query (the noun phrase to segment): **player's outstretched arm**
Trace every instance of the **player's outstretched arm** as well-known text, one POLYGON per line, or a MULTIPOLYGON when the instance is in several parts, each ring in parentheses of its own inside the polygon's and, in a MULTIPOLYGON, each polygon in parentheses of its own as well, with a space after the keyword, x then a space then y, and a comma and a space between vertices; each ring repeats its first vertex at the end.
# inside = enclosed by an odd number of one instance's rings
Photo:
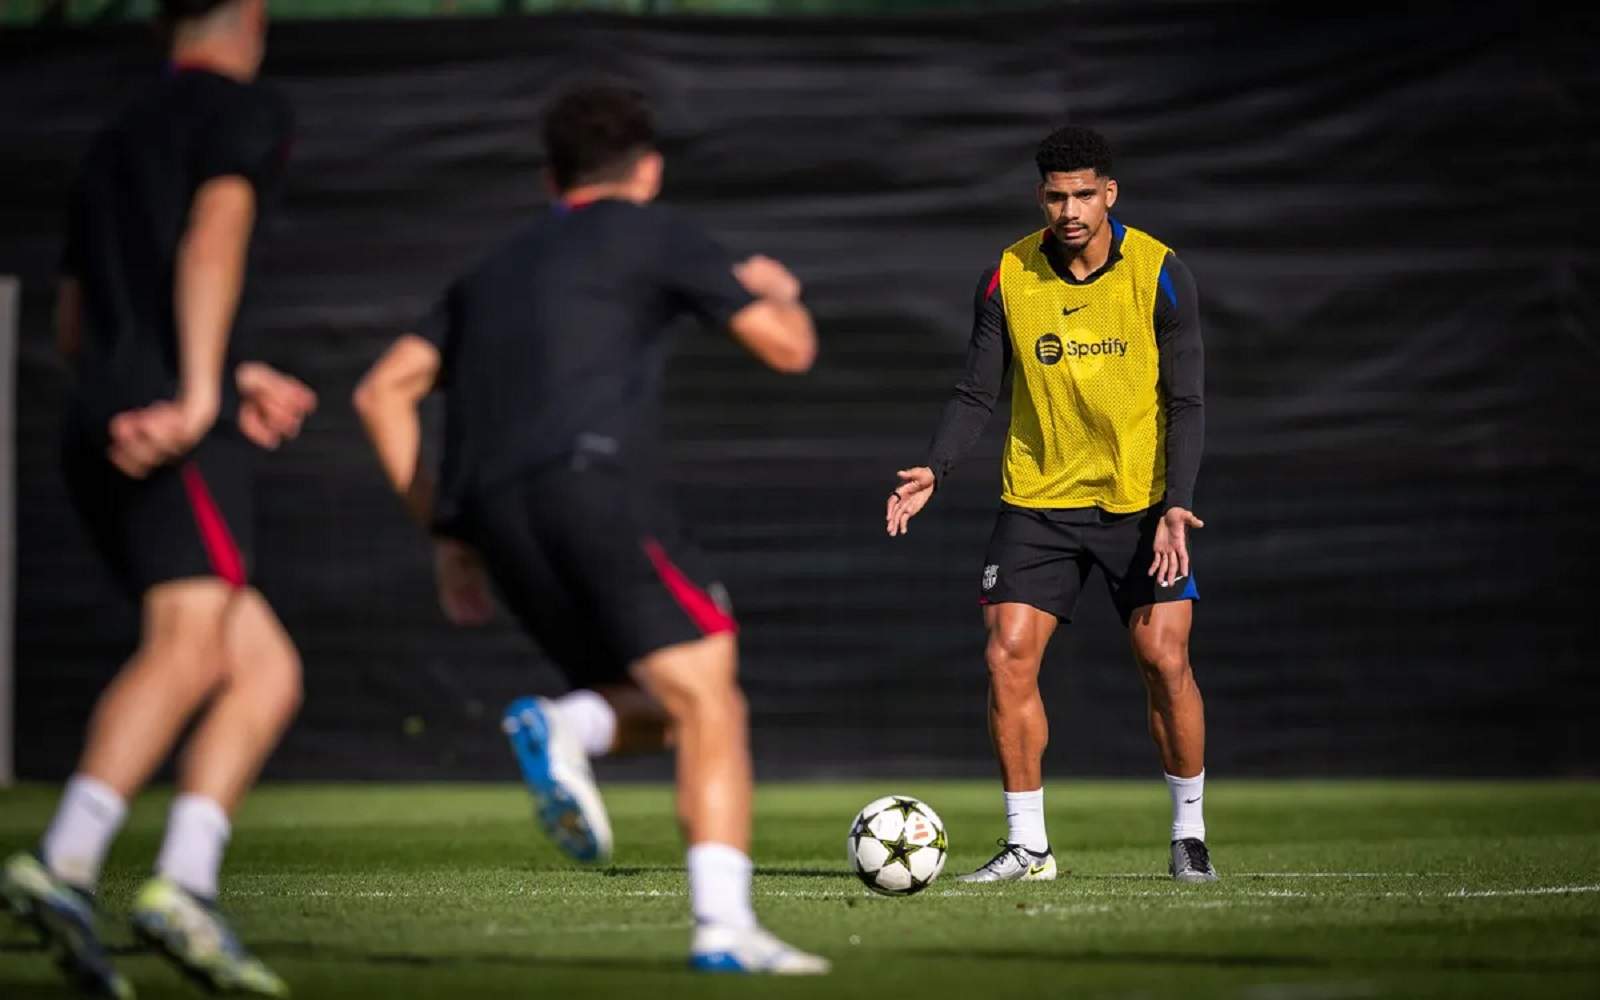
POLYGON ((817 337, 810 311, 800 302, 801 286, 797 278, 778 261, 762 256, 754 256, 735 266, 734 277, 758 300, 736 312, 729 322, 730 331, 742 345, 770 368, 784 373, 804 373, 811 368, 817 353, 817 337))
POLYGON ((928 464, 898 471, 901 482, 890 495, 887 508, 887 531, 890 536, 907 534, 909 520, 927 504, 942 479, 978 439, 995 406, 1010 359, 1009 341, 1003 309, 997 294, 996 268, 990 268, 980 279, 975 289, 974 320, 964 371, 946 405, 928 451, 928 464))
POLYGON ((431 342, 410 332, 398 338, 365 375, 354 392, 353 403, 391 487, 401 497, 415 520, 426 528, 431 524, 433 501, 431 478, 419 468, 421 434, 420 403, 433 389, 441 368, 441 354, 431 342))

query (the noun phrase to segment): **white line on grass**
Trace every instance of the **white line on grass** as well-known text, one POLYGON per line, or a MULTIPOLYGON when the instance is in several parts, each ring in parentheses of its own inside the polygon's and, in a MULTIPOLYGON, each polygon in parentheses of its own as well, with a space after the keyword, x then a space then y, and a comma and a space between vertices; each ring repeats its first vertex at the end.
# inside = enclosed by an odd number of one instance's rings
MULTIPOLYGON (((1229 877, 1272 878, 1396 878, 1455 877, 1461 873, 1429 872, 1227 872, 1229 877)), ((1165 879, 1169 877, 1156 872, 1135 873, 1131 872, 1105 873, 1077 872, 1071 877, 1082 878, 1165 879)))
MULTIPOLYGON (((1386 891, 1375 895, 1388 898, 1466 899, 1566 895, 1600 893, 1600 884, 1574 884, 1570 885, 1481 890, 1459 889, 1448 891, 1386 891)), ((272 891, 257 889, 238 889, 228 894, 235 897, 268 897, 374 899, 434 897, 459 894, 459 890, 442 888, 409 891, 308 889, 303 891, 272 891)), ((656 889, 597 894, 577 887, 542 888, 527 886, 508 886, 492 891, 474 891, 471 895, 581 897, 684 898, 687 894, 684 890, 656 889)), ((1174 888, 1159 890, 1095 890, 1075 892, 1076 896, 1099 900, 1138 899, 1166 899, 1177 905, 1226 906, 1228 901, 1183 900, 1184 890, 1174 888)), ((1345 894, 1284 889, 1230 890, 1227 899, 1314 899, 1331 900, 1372 898, 1363 894, 1345 894)), ((865 890, 841 889, 837 890, 799 890, 791 889, 757 890, 761 897, 846 900, 879 898, 865 890)), ((945 888, 934 893, 939 896, 976 899, 995 896, 991 890, 969 888, 945 888)), ((1066 905, 1101 906, 1098 902, 1066 905)))
POLYGON ((1600 885, 1569 885, 1550 887, 1501 890, 1470 890, 1462 889, 1443 894, 1447 897, 1454 898, 1468 898, 1545 895, 1576 894, 1600 892, 1600 885))

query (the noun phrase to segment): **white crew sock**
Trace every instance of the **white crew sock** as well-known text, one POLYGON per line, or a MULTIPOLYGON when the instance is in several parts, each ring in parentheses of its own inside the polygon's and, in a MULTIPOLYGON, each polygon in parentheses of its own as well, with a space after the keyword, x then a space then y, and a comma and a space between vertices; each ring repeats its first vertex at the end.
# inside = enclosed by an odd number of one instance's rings
POLYGON ((1019 844, 1036 853, 1043 853, 1049 849, 1044 816, 1043 787, 1032 791, 1022 792, 1004 792, 1005 807, 1008 825, 1007 843, 1019 844))
POLYGON ((729 845, 711 842, 692 845, 687 852, 688 876, 693 916, 698 924, 748 928, 757 926, 751 902, 752 862, 745 853, 729 845))
POLYGON ((1203 816, 1203 798, 1205 773, 1203 769, 1197 776, 1183 779, 1166 773, 1165 777, 1172 798, 1173 818, 1171 840, 1188 838, 1205 839, 1206 831, 1203 816))
POLYGON ((578 689, 554 701, 554 705, 564 723, 572 727, 585 751, 591 758, 603 756, 611 750, 614 742, 617 725, 616 713, 608 701, 592 690, 578 689))
POLYGON ((169 814, 165 838, 156 865, 157 872, 197 896, 214 900, 218 891, 218 877, 223 851, 231 832, 231 825, 225 811, 214 800, 191 794, 181 794, 174 801, 169 814))
POLYGON ((121 796, 108 785, 87 775, 76 774, 67 783, 56 813, 40 844, 46 867, 58 878, 85 891, 92 891, 96 885, 104 858, 126 815, 127 807, 121 796))

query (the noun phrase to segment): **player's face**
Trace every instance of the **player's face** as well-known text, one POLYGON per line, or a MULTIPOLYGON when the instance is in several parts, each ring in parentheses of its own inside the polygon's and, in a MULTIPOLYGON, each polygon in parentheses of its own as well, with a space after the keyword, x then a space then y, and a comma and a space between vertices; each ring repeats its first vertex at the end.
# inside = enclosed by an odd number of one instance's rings
POLYGON ((1060 242, 1071 249, 1082 249, 1100 232, 1116 199, 1116 182, 1090 169, 1078 171, 1049 173, 1039 185, 1038 198, 1049 228, 1060 242))

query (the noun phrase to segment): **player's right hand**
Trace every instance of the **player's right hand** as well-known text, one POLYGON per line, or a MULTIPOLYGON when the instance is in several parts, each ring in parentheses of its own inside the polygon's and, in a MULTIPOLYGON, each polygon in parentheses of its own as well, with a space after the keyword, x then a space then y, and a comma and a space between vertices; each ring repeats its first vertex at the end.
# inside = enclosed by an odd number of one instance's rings
POLYGON ((471 547, 454 539, 436 538, 435 543, 435 560, 436 582, 441 609, 448 621, 455 625, 468 627, 485 625, 493 619, 495 608, 487 572, 478 553, 471 547))
POLYGON ((216 406, 202 403, 192 405, 180 400, 163 400, 141 408, 122 412, 114 416, 108 426, 109 442, 108 457, 117 468, 130 478, 143 479, 156 468, 182 456, 195 446, 211 427, 216 417, 216 406))
POLYGON ((736 265, 733 270, 734 276, 752 296, 786 302, 796 302, 800 299, 802 288, 800 281, 788 268, 775 259, 760 255, 755 255, 736 265))
POLYGON ((887 506, 887 533, 891 536, 908 534, 908 521, 923 508, 932 496, 936 485, 935 477, 930 467, 916 467, 908 470, 900 470, 896 473, 903 483, 890 494, 887 506))

